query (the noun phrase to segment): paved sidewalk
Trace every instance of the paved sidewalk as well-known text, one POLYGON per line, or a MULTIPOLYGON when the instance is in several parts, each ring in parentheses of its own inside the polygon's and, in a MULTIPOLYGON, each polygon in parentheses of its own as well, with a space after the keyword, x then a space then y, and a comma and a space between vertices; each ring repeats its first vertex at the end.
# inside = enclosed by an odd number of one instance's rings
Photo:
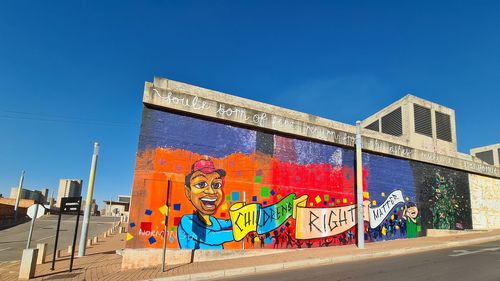
MULTIPOLYGON (((41 265, 37 265, 35 274, 35 278, 29 280, 101 280, 108 275, 120 272, 122 257, 116 254, 116 249, 122 249, 125 245, 125 234, 119 234, 117 233, 109 237, 105 238, 100 234, 98 244, 88 247, 86 251, 86 256, 81 258, 77 258, 77 249, 75 252, 75 257, 73 265, 73 271, 69 272, 70 253, 69 255, 66 250, 61 250, 61 257, 56 259, 55 267, 54 271, 50 270, 51 266, 53 249, 48 249, 49 253, 46 259, 46 263, 41 265)), ((5 281, 18 280, 20 261, 13 261, 0 263, 0 280, 5 281)))
MULTIPOLYGON (((56 271, 50 271, 50 263, 37 266, 35 280, 117 280, 121 281, 132 280, 202 280, 260 272, 280 270, 297 267, 339 263, 348 261, 407 254, 417 252, 481 243, 500 239, 500 229, 486 232, 471 232, 470 234, 456 235, 444 237, 425 237, 413 239, 405 239, 373 243, 367 243, 365 249, 358 249, 354 245, 292 250, 282 253, 236 259, 194 263, 169 267, 167 272, 161 272, 161 266, 134 270, 120 271, 122 257, 114 252, 124 247, 125 234, 117 234, 107 238, 87 250, 87 256, 75 259, 73 272, 68 272, 69 262, 68 253, 56 262, 56 271)), ((0 264, 0 280, 17 280, 17 275, 19 268, 19 262, 0 264)))

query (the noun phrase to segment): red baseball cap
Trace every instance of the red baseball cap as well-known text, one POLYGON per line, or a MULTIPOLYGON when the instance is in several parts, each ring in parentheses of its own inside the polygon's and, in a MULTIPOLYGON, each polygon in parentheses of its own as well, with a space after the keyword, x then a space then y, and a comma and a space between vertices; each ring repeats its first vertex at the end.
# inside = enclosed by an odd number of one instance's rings
POLYGON ((221 169, 216 169, 215 166, 211 160, 205 159, 201 159, 192 164, 191 171, 187 176, 186 174, 185 182, 186 186, 189 186, 189 182, 193 173, 200 171, 204 173, 205 174, 209 174, 215 172, 219 174, 222 177, 226 176, 226 174, 225 170, 221 169))

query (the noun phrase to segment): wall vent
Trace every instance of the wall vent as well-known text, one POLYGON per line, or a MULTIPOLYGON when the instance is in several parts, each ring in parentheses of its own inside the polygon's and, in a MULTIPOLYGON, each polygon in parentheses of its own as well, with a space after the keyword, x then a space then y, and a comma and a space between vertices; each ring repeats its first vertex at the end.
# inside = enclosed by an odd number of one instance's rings
POLYGON ((414 106, 414 116, 415 132, 424 135, 431 137, 433 136, 432 131, 431 109, 429 108, 424 107, 417 104, 413 104, 414 106))
POLYGON ((368 129, 379 132, 379 120, 376 120, 376 121, 372 123, 365 127, 367 129, 368 129))
POLYGON ((402 136, 403 132, 402 125, 402 113, 401 106, 390 113, 386 115, 381 118, 382 124, 382 132, 388 134, 396 136, 402 136))
POLYGON ((475 156, 485 162, 491 165, 494 165, 493 151, 491 150, 486 150, 488 151, 478 152, 475 155, 475 156))
POLYGON ((452 142, 451 127, 450 116, 446 114, 439 112, 435 111, 436 123, 436 132, 437 138, 445 141, 452 142))

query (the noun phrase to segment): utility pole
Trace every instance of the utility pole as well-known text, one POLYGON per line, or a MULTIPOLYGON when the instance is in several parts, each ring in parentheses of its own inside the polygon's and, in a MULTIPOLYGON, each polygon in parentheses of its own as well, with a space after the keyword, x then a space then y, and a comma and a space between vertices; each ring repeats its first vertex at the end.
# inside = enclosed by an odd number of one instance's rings
POLYGON ((362 162, 362 149, 361 126, 360 121, 356 121, 356 192, 357 214, 357 234, 358 248, 363 249, 364 247, 364 233, 363 202, 363 185, 362 162))
POLYGON ((93 197, 94 184, 96 171, 97 161, 99 148, 99 144, 96 142, 94 145, 94 149, 91 166, 88 184, 83 221, 81 235, 79 245, 78 257, 82 257, 85 256, 86 244, 88 232, 88 227, 90 218, 90 214, 93 197))
POLYGON ((23 169, 20 179, 17 194, 14 209, 14 222, 17 222, 18 212, 19 204, 22 191, 23 184, 25 171, 23 169))

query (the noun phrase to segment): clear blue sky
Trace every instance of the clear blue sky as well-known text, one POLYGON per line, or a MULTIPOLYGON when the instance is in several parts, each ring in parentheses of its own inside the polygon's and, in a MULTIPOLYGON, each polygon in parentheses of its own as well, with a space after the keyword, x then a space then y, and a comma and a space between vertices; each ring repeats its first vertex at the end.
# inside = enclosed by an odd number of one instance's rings
POLYGON ((500 142, 499 116, 500 90, 500 1, 380 1, 261 1, 93 1, 5 1, 0 11, 0 193, 7 197, 11 186, 16 186, 22 169, 27 170, 25 187, 57 189, 58 178, 83 178, 87 185, 93 142, 101 142, 95 196, 101 205, 104 199, 130 193, 139 132, 144 82, 160 76, 352 124, 409 93, 455 109, 459 150, 465 152, 474 147, 500 142))

